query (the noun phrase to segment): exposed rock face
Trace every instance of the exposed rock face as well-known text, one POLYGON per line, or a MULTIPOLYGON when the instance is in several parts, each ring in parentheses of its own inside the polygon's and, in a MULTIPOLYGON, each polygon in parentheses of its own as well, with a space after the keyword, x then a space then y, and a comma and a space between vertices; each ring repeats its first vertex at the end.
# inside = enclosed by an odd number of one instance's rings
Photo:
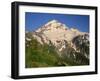
MULTIPOLYGON (((53 46, 54 45, 56 50, 58 53, 60 57, 69 58, 73 59, 75 62, 79 61, 81 62, 81 59, 83 58, 83 59, 86 58, 84 59, 89 60, 89 35, 88 33, 79 31, 78 29, 72 28, 69 29, 66 25, 61 23, 56 20, 51 20, 53 21, 50 21, 46 24, 41 27, 40 28, 33 32, 31 32, 32 37, 36 39, 39 43, 43 45, 44 44, 48 44, 49 46, 51 42, 53 46), (82 57, 82 58, 80 58, 79 57, 81 56, 82 57), (78 61, 77 58, 79 59, 78 61)), ((26 40, 29 41, 32 39, 29 37, 27 37, 26 40)))

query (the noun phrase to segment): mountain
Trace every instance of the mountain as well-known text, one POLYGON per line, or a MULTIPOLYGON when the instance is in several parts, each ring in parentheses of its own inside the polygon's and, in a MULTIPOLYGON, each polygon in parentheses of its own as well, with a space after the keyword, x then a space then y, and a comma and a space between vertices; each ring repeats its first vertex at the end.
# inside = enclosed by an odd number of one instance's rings
MULTIPOLYGON (((44 45, 52 46, 54 50, 55 52, 56 50, 57 55, 65 61, 64 64, 67 64, 65 63, 73 65, 74 65, 78 64, 76 65, 85 65, 89 64, 89 34, 86 32, 82 32, 75 28, 70 28, 65 25, 65 24, 58 22, 60 21, 54 20, 52 20, 50 21, 41 27, 36 30, 32 32, 26 32, 26 43, 33 40, 31 39, 34 39, 38 43, 43 46, 44 45), (68 62, 70 63, 68 63, 67 62, 68 62)), ((27 46, 29 46, 28 43, 27 46)), ((49 52, 49 49, 48 50, 49 52)))

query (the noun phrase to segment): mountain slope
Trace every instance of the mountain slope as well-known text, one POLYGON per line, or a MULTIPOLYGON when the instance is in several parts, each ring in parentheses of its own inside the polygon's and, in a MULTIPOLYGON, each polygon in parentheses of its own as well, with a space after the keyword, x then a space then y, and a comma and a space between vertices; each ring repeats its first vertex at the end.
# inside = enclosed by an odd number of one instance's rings
MULTIPOLYGON (((50 21, 35 31, 31 32, 26 32, 26 49, 29 48, 30 48, 29 42, 32 43, 34 38, 35 42, 36 40, 35 45, 32 45, 32 47, 36 46, 38 47, 37 45, 39 44, 42 50, 43 48, 44 50, 43 46, 47 45, 47 51, 49 53, 54 56, 56 55, 56 57, 55 57, 58 62, 58 63, 56 62, 59 66, 60 63, 60 65, 88 65, 89 63, 89 34, 85 32, 82 32, 74 28, 70 28, 70 29, 64 24, 63 24, 56 20, 51 20, 53 21, 50 21), (59 58, 60 59, 62 60, 60 60, 61 62, 59 63, 59 58), (52 50, 51 52, 50 47, 52 50), (50 53, 52 52, 52 54, 50 53)), ((35 48, 32 50, 36 50, 35 48)), ((42 51, 42 52, 46 52, 46 51, 42 51)))

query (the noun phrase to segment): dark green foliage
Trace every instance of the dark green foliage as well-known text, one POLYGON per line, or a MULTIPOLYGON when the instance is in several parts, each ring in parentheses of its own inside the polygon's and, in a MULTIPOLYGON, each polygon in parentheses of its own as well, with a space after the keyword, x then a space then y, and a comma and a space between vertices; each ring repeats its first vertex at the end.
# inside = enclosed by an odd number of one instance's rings
POLYGON ((53 45, 51 44, 52 45, 48 45, 46 44, 42 45, 39 43, 38 43, 36 39, 32 39, 31 41, 26 41, 26 59, 25 57, 26 61, 25 65, 26 63, 26 68, 37 67, 47 67, 50 66, 48 67, 53 66, 57 66, 59 61, 59 59, 53 45))
POLYGON ((48 42, 50 42, 49 45, 44 43, 43 45, 39 43, 36 39, 33 38, 31 33, 27 33, 26 36, 28 39, 32 39, 30 40, 24 40, 26 41, 25 44, 26 45, 25 50, 25 66, 26 68, 41 67, 51 67, 56 66, 54 67, 59 66, 70 66, 85 65, 89 65, 89 58, 86 57, 89 57, 89 41, 88 44, 84 42, 83 41, 80 45, 80 37, 75 38, 73 41, 77 47, 77 49, 81 52, 77 52, 71 47, 72 46, 68 44, 66 40, 65 42, 66 48, 60 53, 57 52, 57 50, 54 45, 53 45, 51 41, 48 42), (60 56, 59 54, 60 54, 62 55, 60 56))

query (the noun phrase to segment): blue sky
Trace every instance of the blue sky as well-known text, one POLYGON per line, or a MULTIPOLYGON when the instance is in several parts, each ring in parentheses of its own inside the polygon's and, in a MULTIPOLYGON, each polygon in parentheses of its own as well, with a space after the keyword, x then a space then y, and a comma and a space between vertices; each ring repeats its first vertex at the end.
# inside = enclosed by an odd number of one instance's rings
POLYGON ((26 12, 25 15, 25 27, 27 31, 33 31, 37 29, 45 24, 50 21, 54 19, 59 21, 60 22, 64 24, 70 28, 76 28, 81 31, 84 32, 89 32, 89 16, 87 15, 78 15, 64 14, 58 14, 44 13, 40 13, 26 12))

